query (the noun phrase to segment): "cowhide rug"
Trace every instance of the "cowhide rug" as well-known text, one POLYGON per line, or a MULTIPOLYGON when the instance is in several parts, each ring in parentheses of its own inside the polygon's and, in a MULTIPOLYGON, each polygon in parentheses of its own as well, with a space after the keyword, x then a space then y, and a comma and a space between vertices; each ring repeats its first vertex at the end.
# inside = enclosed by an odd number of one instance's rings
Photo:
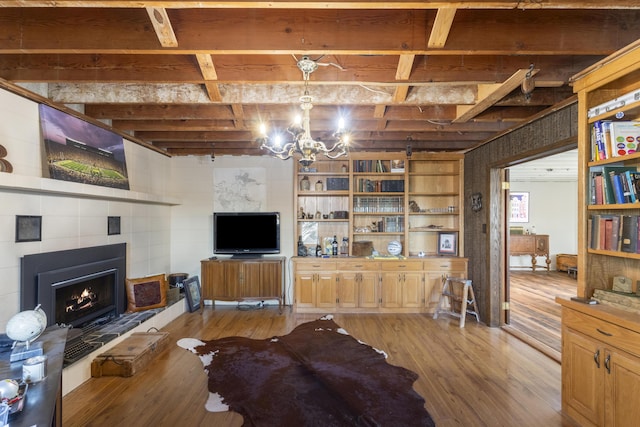
POLYGON ((413 390, 412 385, 418 377, 417 373, 387 363, 385 354, 353 338, 332 320, 332 315, 300 325, 288 335, 261 340, 238 337, 229 337, 211 341, 203 341, 193 338, 184 338, 178 341, 178 345, 198 355, 208 375, 209 398, 205 406, 207 410, 215 412, 231 410, 244 416, 244 426, 436 426, 424 406, 425 400, 413 390))

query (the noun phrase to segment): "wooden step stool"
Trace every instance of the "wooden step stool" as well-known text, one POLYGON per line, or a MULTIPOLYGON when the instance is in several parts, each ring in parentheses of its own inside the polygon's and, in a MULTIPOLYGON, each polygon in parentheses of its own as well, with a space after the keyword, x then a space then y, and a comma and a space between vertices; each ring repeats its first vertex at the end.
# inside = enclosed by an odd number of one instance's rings
POLYGON ((475 316, 478 323, 479 321, 479 314, 474 294, 471 280, 461 278, 449 277, 443 278, 443 286, 441 295, 435 312, 433 318, 437 319, 440 314, 448 314, 460 318, 459 328, 463 328, 465 325, 466 313, 471 314, 475 316))

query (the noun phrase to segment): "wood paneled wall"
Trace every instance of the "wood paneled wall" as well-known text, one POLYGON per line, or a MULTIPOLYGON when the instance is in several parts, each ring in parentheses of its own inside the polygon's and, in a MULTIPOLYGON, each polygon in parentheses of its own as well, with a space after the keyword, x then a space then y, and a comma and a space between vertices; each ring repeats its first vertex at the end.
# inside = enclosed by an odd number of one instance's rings
POLYGON ((533 119, 514 128, 470 151, 465 156, 464 189, 465 216, 464 231, 464 256, 469 258, 469 277, 473 282, 475 293, 482 319, 490 326, 497 326, 501 325, 504 278, 504 256, 502 255, 505 238, 504 231, 504 196, 501 183, 503 174, 502 168, 520 163, 524 160, 530 160, 577 146, 577 100, 575 97, 570 100, 545 111, 533 119), (482 193, 483 207, 478 213, 471 209, 471 194, 482 193))

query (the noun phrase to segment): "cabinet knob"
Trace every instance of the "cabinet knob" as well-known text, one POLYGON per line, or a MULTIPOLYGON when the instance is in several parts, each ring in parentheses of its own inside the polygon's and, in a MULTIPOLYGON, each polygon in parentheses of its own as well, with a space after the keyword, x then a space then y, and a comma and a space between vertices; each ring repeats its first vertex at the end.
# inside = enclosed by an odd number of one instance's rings
POLYGON ((599 359, 600 355, 600 351, 598 348, 594 354, 594 361, 596 364, 598 369, 599 367, 600 369, 600 361, 599 359))

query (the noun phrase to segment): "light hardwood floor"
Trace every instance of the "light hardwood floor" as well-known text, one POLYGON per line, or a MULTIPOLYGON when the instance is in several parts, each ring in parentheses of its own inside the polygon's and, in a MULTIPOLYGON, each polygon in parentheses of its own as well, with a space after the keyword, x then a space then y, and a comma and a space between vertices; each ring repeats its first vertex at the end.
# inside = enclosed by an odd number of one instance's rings
MULTIPOLYGON (((573 426, 571 422, 561 414, 560 365, 545 355, 499 328, 490 328, 468 317, 465 329, 458 328, 458 320, 445 315, 434 321, 429 315, 410 314, 394 315, 355 315, 337 314, 334 319, 353 336, 387 353, 389 363, 405 367, 419 374, 413 388, 427 400, 425 406, 439 427, 458 426, 573 426)), ((244 311, 233 308, 206 308, 201 312, 184 314, 167 326, 171 342, 169 348, 157 356, 146 369, 130 378, 112 377, 92 378, 63 398, 63 422, 65 427, 130 425, 135 426, 238 426, 243 423, 240 415, 229 413, 208 413, 204 407, 207 396, 206 376, 196 356, 178 347, 175 342, 182 337, 194 337, 207 340, 227 336, 238 335, 261 339, 288 333, 298 324, 320 317, 316 315, 298 315, 287 310, 282 314, 272 307, 263 310, 244 311)))
POLYGON ((568 298, 576 295, 576 281, 565 272, 548 271, 510 271, 510 307, 511 311, 510 324, 503 328, 556 360, 560 363, 561 351, 561 306, 554 301, 557 296, 568 298))

